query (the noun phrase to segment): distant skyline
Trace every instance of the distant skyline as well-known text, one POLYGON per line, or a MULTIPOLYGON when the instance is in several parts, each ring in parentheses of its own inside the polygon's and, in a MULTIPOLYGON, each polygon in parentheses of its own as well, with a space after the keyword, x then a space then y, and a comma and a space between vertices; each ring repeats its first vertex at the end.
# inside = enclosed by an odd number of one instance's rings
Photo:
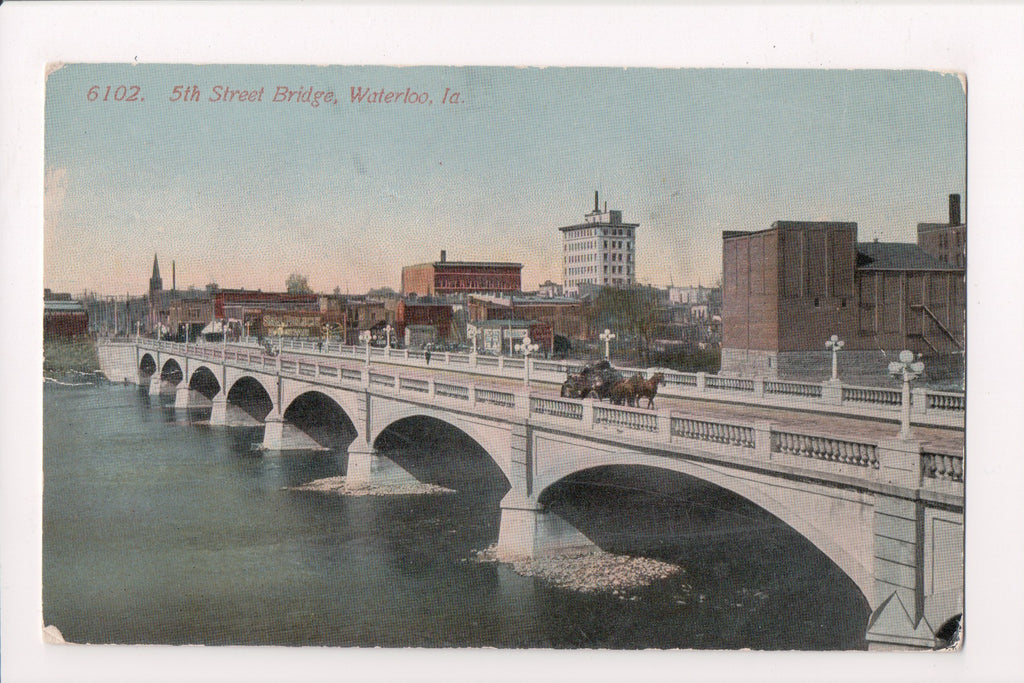
POLYGON ((64 65, 46 80, 44 286, 56 291, 143 294, 157 253, 166 289, 173 260, 179 289, 215 282, 220 286, 281 290, 292 271, 306 275, 313 290, 363 292, 374 287, 399 288, 401 266, 436 260, 443 249, 451 260, 505 260, 523 263, 523 289, 561 280, 561 226, 579 222, 593 206, 593 192, 638 228, 637 280, 657 285, 713 284, 721 275, 721 231, 766 229, 776 220, 845 220, 857 222, 859 240, 916 241, 916 223, 946 221, 948 194, 961 193, 966 216, 966 97, 957 75, 918 71, 638 69, 597 68, 212 66, 207 65, 64 65), (354 87, 370 92, 426 93, 433 104, 351 101, 354 87), (338 104, 273 103, 279 85, 295 91, 334 91, 338 104), (215 86, 264 92, 259 102, 210 102, 215 86), (199 86, 199 102, 169 101, 178 86, 199 86), (459 104, 440 104, 446 89, 461 96, 459 104), (136 102, 113 101, 121 84, 125 99, 137 92, 136 102))

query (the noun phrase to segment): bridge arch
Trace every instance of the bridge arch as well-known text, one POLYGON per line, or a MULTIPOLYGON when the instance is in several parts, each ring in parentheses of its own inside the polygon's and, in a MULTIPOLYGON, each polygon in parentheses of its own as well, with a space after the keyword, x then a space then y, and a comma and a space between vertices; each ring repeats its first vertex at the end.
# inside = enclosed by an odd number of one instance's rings
POLYGON ((291 399, 283 413, 285 422, 300 430, 322 447, 336 449, 345 447, 356 437, 357 431, 354 422, 339 403, 325 392, 315 389, 309 389, 291 399))
POLYGON ((495 495, 495 506, 511 487, 511 479, 480 439, 489 438, 471 423, 458 426, 451 421, 423 414, 411 414, 392 421, 375 436, 373 443, 374 449, 420 480, 460 490, 465 487, 474 488, 479 484, 495 495), (443 457, 426 459, 422 457, 422 451, 433 453, 441 452, 443 457), (460 427, 469 426, 469 431, 460 427), (457 457, 448 457, 451 452, 457 457))
POLYGON ((647 466, 680 473, 735 493, 777 518, 813 544, 854 582, 872 609, 877 606, 872 568, 873 554, 873 505, 869 493, 844 491, 801 483, 799 487, 775 478, 695 460, 663 457, 628 449, 590 449, 585 459, 572 451, 586 446, 576 445, 563 450, 561 454, 545 454, 535 482, 535 495, 539 501, 550 486, 573 474, 596 467, 625 466, 647 466))
POLYGON ((184 373, 180 365, 175 358, 170 358, 165 361, 161 370, 161 380, 167 383, 177 385, 184 379, 184 373))
POLYGON ((398 422, 412 418, 427 418, 446 425, 463 433, 480 446, 498 467, 508 482, 513 481, 511 458, 511 425, 487 420, 478 420, 464 415, 438 411, 427 407, 390 401, 379 407, 381 415, 374 415, 370 422, 371 426, 367 441, 374 445, 383 433, 398 422))
POLYGON ((200 393, 206 398, 212 400, 221 390, 220 384, 214 372, 208 366, 203 365, 193 368, 188 383, 188 388, 200 393))
POLYGON ((274 407, 273 399, 264 384, 251 375, 242 375, 231 384, 226 396, 227 402, 241 409, 251 417, 260 422, 265 422, 267 416, 274 407))
POLYGON ((140 359, 138 369, 141 380, 147 381, 157 370, 157 365, 155 359, 150 353, 144 353, 140 359))

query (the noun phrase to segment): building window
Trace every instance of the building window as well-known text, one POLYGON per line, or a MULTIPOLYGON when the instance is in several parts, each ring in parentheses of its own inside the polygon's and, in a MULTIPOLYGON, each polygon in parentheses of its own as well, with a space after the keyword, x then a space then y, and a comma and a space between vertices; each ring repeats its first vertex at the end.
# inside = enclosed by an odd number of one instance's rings
POLYGON ((814 305, 815 307, 819 307, 820 303, 820 301, 818 297, 815 297, 814 300, 814 305))

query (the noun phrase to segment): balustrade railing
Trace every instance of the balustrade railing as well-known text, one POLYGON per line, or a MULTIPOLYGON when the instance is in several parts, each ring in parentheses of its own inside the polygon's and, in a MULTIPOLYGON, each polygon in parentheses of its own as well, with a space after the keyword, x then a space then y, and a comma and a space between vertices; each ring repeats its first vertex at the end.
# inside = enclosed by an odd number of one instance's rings
POLYGON ((930 391, 926 393, 927 409, 930 410, 953 411, 965 411, 966 405, 966 399, 963 394, 959 394, 944 392, 934 392, 930 391))
POLYGON ((489 356, 477 356, 477 365, 483 367, 497 367, 499 364, 499 360, 497 357, 489 356))
POLYGON ((764 383, 764 394, 794 396, 821 399, 823 391, 821 384, 775 380, 766 380, 764 383))
POLYGON ((795 456, 872 468, 876 470, 879 466, 876 444, 856 442, 836 438, 783 431, 771 430, 771 452, 795 456))
POLYGON ((469 401, 469 387, 461 385, 457 385, 443 382, 435 382, 435 395, 445 397, 452 398, 469 401))
POLYGON ((733 377, 727 377, 715 375, 708 375, 705 380, 705 387, 711 389, 717 389, 735 391, 750 392, 754 392, 754 383, 752 379, 733 377))
POLYGON ((613 427, 638 431, 657 432, 657 417, 656 413, 594 405, 594 423, 613 427))
POLYGON ((697 376, 693 373, 664 373, 664 382, 666 386, 695 387, 697 386, 697 376))
POLYGON ((577 401, 563 400, 531 396, 530 399, 530 414, 549 415, 554 417, 571 419, 576 420, 582 420, 583 416, 583 404, 577 401))
POLYGON ((900 390, 882 388, 864 387, 842 386, 842 402, 857 402, 897 406, 902 405, 902 396, 900 390))
POLYGON ((383 374, 380 373, 370 372, 369 377, 370 385, 386 386, 393 389, 395 385, 395 376, 383 374))
POLYGON ((495 405, 512 409, 515 405, 515 394, 509 392, 505 392, 477 387, 474 390, 475 401, 478 403, 483 403, 495 405))
POLYGON ((672 416, 670 426, 672 436, 688 439, 751 448, 755 448, 755 432, 753 427, 743 425, 705 420, 691 417, 672 416))
POLYGON ((922 455, 921 469, 923 478, 950 482, 963 483, 963 474, 964 460, 963 455, 951 455, 924 451, 922 455))
POLYGON ((400 390, 408 390, 425 393, 429 392, 429 382, 426 380, 401 376, 399 379, 399 386, 400 390))

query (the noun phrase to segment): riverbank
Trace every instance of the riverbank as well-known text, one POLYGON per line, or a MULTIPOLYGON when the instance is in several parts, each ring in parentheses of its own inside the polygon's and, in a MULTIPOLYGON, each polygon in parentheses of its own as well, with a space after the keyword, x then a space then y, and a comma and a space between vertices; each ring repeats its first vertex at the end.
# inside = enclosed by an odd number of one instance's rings
POLYGON ((84 338, 75 340, 44 340, 43 360, 43 373, 44 377, 56 380, 66 380, 72 377, 81 379, 83 376, 96 377, 102 376, 95 340, 91 338, 84 338))

